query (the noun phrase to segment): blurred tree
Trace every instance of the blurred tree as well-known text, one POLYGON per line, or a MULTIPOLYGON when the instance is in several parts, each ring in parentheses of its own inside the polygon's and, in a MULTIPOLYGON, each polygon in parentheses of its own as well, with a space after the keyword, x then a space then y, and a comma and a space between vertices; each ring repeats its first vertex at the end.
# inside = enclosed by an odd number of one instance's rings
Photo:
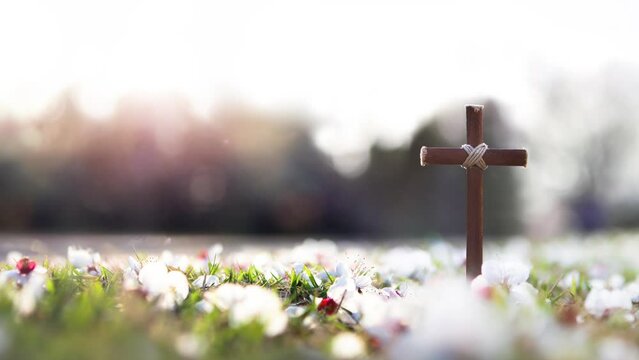
MULTIPOLYGON (((196 119, 183 102, 175 100, 154 104, 124 102, 110 120, 90 121, 65 97, 60 110, 25 125, 3 125, 9 134, 25 134, 7 142, 12 144, 0 162, 0 225, 2 230, 140 232, 188 232, 370 234, 382 236, 399 235, 421 235, 433 232, 461 234, 464 228, 465 176, 460 168, 421 169, 416 158, 422 144, 459 146, 463 141, 463 119, 458 116, 442 116, 420 129, 408 146, 395 149, 372 148, 370 167, 357 179, 344 178, 336 171, 326 156, 315 147, 304 121, 286 115, 276 116, 235 108, 223 109, 210 120, 196 119), (440 128, 450 123, 462 126, 453 139, 442 136, 440 128)), ((488 172, 486 183, 487 232, 495 234, 512 232, 517 226, 517 209, 512 176, 508 170, 495 168, 488 172)), ((495 106, 487 104, 486 138, 491 146, 500 146, 510 136, 501 120, 495 106)))
MULTIPOLYGON (((416 132, 408 147, 396 149, 383 149, 378 146, 372 147, 369 167, 355 183, 354 190, 361 197, 359 201, 364 205, 360 217, 360 222, 366 231, 386 235, 400 234, 421 235, 436 232, 461 235, 465 230, 465 203, 466 179, 463 169, 451 166, 434 168, 432 167, 420 168, 418 158, 419 151, 422 145, 458 147, 465 142, 464 119, 463 114, 454 113, 434 118, 416 132), (442 128, 449 123, 457 123, 456 130, 450 139, 442 135, 442 128)), ((520 229, 519 208, 520 203, 512 170, 508 168, 491 167, 485 177, 485 230, 487 234, 502 235, 514 233, 520 229)), ((485 108, 485 140, 491 147, 506 147, 514 136, 502 119, 495 103, 487 102, 485 108)))
POLYGON ((585 231, 593 231, 612 225, 631 225, 628 214, 639 213, 639 193, 636 186, 639 170, 636 165, 636 154, 631 150, 636 147, 639 134, 639 121, 636 114, 636 94, 639 77, 637 73, 622 66, 608 69, 589 78, 551 77, 539 86, 543 101, 534 130, 544 134, 533 139, 534 166, 543 175, 541 185, 536 187, 537 191, 568 205, 572 211, 574 226, 585 231))

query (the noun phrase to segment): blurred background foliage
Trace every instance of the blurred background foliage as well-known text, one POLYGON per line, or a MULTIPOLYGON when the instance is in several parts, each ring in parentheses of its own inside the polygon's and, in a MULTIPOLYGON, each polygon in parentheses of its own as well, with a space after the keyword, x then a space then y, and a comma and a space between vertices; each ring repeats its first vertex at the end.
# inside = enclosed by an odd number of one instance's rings
MULTIPOLYGON (((95 119, 80 110, 71 92, 66 92, 46 111, 31 118, 0 117, 0 232, 131 232, 340 235, 369 237, 463 235, 465 219, 465 172, 456 166, 419 166, 418 155, 421 146, 458 146, 465 142, 464 102, 454 103, 425 119, 404 145, 392 146, 373 140, 367 153, 347 154, 346 161, 318 146, 316 121, 304 112, 267 110, 229 103, 204 117, 193 112, 188 101, 176 96, 153 98, 124 97, 110 117, 95 119)), ((634 150, 639 136, 639 122, 633 112, 636 74, 622 68, 609 70, 589 78, 558 77, 537 83, 541 101, 536 111, 527 115, 526 126, 515 127, 500 102, 486 98, 472 101, 485 104, 485 141, 492 147, 529 148, 529 168, 491 167, 485 174, 486 234, 504 236, 520 233, 541 237, 574 230, 587 232, 616 228, 631 228, 639 226, 639 174, 634 150)))
MULTIPOLYGON (((157 106, 135 102, 123 102, 113 118, 95 122, 79 112, 69 97, 63 96, 56 112, 47 112, 30 123, 2 120, 0 167, 0 226, 6 231, 188 232, 250 233, 255 234, 323 234, 419 236, 432 233, 457 234, 464 228, 465 174, 459 167, 420 167, 417 157, 421 145, 458 146, 465 138, 464 119, 443 115, 425 122, 407 146, 388 149, 376 144, 371 147, 368 167, 358 175, 343 175, 334 168, 330 159, 315 146, 306 120, 295 114, 267 114, 242 107, 227 107, 206 120, 195 117, 186 104, 178 101, 157 106), (453 138, 443 137, 440 130, 446 124, 453 125, 453 138), (166 123, 155 121, 160 110, 162 119, 170 118, 166 123)), ((491 168, 486 178, 487 233, 503 235, 521 231, 516 181, 511 168, 491 168)), ((486 106, 486 140, 496 148, 517 144, 515 136, 502 119, 497 105, 489 101, 486 106)))

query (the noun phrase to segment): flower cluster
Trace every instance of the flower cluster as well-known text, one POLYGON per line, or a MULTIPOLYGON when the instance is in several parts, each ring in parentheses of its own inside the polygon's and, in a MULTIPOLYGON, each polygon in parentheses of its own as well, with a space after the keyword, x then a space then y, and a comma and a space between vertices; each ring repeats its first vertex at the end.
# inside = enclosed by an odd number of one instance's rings
MULTIPOLYGON (((4 302, 17 314, 16 321, 28 321, 37 325, 42 318, 68 329, 68 322, 106 324, 119 318, 122 324, 132 323, 131 328, 146 328, 148 338, 174 341, 174 350, 179 357, 228 356, 227 351, 243 341, 265 344, 297 344, 293 351, 314 348, 337 358, 357 358, 369 356, 409 359, 427 357, 495 359, 528 357, 546 359, 575 358, 632 358, 639 350, 634 344, 639 298, 639 267, 632 256, 639 248, 633 235, 612 242, 597 238, 530 245, 519 240, 488 249, 481 275, 469 282, 464 275, 464 249, 442 242, 427 246, 400 246, 388 249, 371 247, 342 249, 330 240, 308 240, 293 247, 264 249, 255 247, 226 252, 220 244, 183 254, 176 254, 167 249, 155 255, 136 254, 132 255, 114 254, 106 259, 90 249, 69 246, 66 258, 29 256, 13 252, 7 254, 4 270, 0 272, 0 312, 4 302), (616 252, 611 249, 624 248, 625 252, 616 252), (289 339, 278 343, 274 338, 289 339)), ((0 322, 0 335, 7 324, 0 322)))

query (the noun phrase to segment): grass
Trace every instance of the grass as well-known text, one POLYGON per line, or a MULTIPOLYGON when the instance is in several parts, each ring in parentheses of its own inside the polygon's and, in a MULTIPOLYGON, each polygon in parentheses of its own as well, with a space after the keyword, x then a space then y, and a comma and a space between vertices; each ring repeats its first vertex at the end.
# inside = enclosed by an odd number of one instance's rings
MULTIPOLYGON (((365 344, 367 357, 385 358, 396 354, 387 350, 394 344, 380 336, 378 330, 361 323, 362 315, 351 309, 343 308, 333 316, 318 310, 317 302, 324 297, 336 280, 335 272, 321 264, 309 263, 281 274, 262 270, 254 264, 241 268, 215 259, 198 268, 191 265, 181 271, 190 285, 187 297, 171 310, 159 309, 143 287, 133 290, 125 288, 125 268, 108 262, 98 264, 99 275, 91 275, 67 262, 51 263, 46 259, 38 265, 47 268, 44 294, 38 299, 34 310, 27 315, 19 313, 16 298, 25 289, 9 280, 0 285, 0 359, 179 359, 183 358, 238 359, 326 358, 335 355, 331 348, 332 338, 343 332, 356 333, 365 344), (266 289, 279 297, 282 311, 290 306, 297 307, 299 314, 289 318, 285 331, 277 336, 267 336, 264 323, 254 321, 240 324, 234 323, 232 311, 214 306, 210 312, 202 311, 200 306, 214 290, 195 286, 193 282, 201 275, 219 277, 221 284, 253 285, 266 289)), ((585 302, 597 282, 595 274, 604 263, 607 273, 620 275, 625 287, 636 281, 639 265, 634 263, 629 253, 621 253, 619 258, 610 258, 603 262, 597 260, 597 248, 588 253, 588 247, 578 243, 584 253, 581 260, 568 265, 545 259, 540 248, 553 245, 535 246, 530 257, 532 268, 527 281, 535 290, 534 305, 528 308, 512 305, 512 290, 505 286, 493 286, 488 303, 501 315, 493 320, 509 324, 506 357, 526 358, 551 358, 543 349, 551 339, 536 338, 528 332, 536 320, 543 319, 567 334, 583 334, 586 339, 579 354, 578 347, 565 340, 567 356, 557 350, 558 357, 589 358, 603 341, 610 338, 620 339, 629 344, 639 344, 639 332, 636 325, 637 304, 626 310, 607 309, 604 316, 594 316, 587 311, 585 302), (562 281, 568 273, 577 271, 578 278, 567 286, 562 281)), ((460 278, 463 273, 463 265, 459 264, 447 269, 446 260, 433 259, 436 269, 425 277, 421 275, 405 277, 391 276, 381 269, 365 269, 377 291, 387 285, 394 289, 405 283, 422 292, 410 299, 408 295, 401 299, 411 311, 405 323, 394 323, 392 315, 384 319, 396 340, 419 331, 407 324, 430 311, 428 298, 442 279, 460 278)), ((443 303, 456 303, 449 293, 442 293, 443 303)), ((13 264, 3 263, 0 267, 5 272, 14 269, 13 264)), ((145 255, 135 255, 143 263, 149 260, 145 255)), ((376 265, 384 267, 377 256, 372 256, 376 265)), ((447 324, 437 324, 444 332, 447 324)), ((612 241, 607 246, 621 246, 612 241)), ((428 355, 440 356, 439 351, 428 355)))

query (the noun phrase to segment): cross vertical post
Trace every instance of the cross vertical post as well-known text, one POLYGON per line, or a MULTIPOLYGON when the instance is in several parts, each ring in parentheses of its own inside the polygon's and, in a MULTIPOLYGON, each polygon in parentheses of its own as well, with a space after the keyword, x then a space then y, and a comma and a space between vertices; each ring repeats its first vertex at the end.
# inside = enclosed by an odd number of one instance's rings
MULTIPOLYGON (((466 169, 467 175, 467 237, 466 260, 466 269, 467 277, 473 278, 481 274, 481 269, 483 257, 483 201, 483 170, 476 166, 466 169)), ((483 106, 479 105, 466 105, 467 144, 476 147, 483 142, 483 106)))

